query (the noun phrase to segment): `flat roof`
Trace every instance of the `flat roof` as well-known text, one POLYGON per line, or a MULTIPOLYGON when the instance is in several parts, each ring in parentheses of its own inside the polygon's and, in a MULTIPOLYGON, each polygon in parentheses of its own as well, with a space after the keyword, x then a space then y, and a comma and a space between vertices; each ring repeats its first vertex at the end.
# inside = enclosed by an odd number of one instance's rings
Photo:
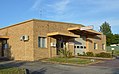
POLYGON ((0 35, 0 39, 9 39, 9 37, 7 36, 0 35))
POLYGON ((46 35, 50 37, 55 36, 64 36, 68 37, 77 38, 81 36, 77 35, 70 34, 58 32, 51 32, 53 33, 49 33, 46 35))
MULTIPOLYGON (((74 30, 80 29, 80 25, 82 27, 84 27, 84 25, 80 24, 71 23, 63 22, 52 21, 46 20, 32 19, 29 20, 15 24, 11 25, 6 27, 0 28, 0 30, 12 27, 19 25, 23 23, 26 23, 32 21, 37 21, 46 22, 59 23, 66 24, 77 25, 77 27, 69 28, 68 29, 69 31, 74 30)), ((99 33, 93 30, 89 30, 91 31, 87 31, 85 32, 90 32, 90 33, 94 32, 94 34, 99 34, 99 33)))
POLYGON ((64 22, 53 21, 47 20, 33 19, 29 19, 31 20, 27 20, 16 24, 12 24, 12 25, 1 28, 0 29, 0 30, 4 29, 15 26, 19 25, 23 23, 26 23, 31 21, 35 21, 48 22, 60 23, 65 24, 70 24, 74 25, 85 26, 81 24, 72 23, 64 22))
POLYGON ((73 31, 78 31, 80 33, 90 34, 97 35, 101 35, 103 33, 99 32, 98 32, 94 30, 81 30, 81 28, 79 27, 71 27, 73 28, 69 28, 66 30, 73 31))

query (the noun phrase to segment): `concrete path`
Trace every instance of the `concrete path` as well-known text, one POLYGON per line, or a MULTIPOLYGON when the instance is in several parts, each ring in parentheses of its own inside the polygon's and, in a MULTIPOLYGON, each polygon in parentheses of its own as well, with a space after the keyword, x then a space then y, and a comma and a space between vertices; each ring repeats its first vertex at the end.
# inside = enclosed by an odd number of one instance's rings
POLYGON ((75 66, 62 65, 56 64, 45 63, 39 62, 15 62, 17 61, 4 62, 0 63, 0 66, 4 65, 7 66, 12 67, 16 67, 25 68, 30 70, 30 74, 119 74, 119 66, 118 64, 119 60, 114 60, 112 61, 106 61, 105 63, 101 63, 88 66, 81 67, 75 66))

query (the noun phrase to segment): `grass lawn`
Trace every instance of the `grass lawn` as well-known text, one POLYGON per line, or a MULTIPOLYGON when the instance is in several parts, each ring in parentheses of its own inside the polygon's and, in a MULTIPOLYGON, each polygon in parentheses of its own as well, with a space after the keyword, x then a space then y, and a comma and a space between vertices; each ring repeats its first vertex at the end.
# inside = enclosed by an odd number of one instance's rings
POLYGON ((25 69, 18 68, 14 67, 13 68, 5 67, 1 66, 3 67, 0 67, 0 74, 26 74, 25 71, 26 73, 25 69))
POLYGON ((51 62, 66 63, 79 64, 88 64, 94 62, 90 59, 86 59, 76 58, 52 58, 45 60, 51 62))

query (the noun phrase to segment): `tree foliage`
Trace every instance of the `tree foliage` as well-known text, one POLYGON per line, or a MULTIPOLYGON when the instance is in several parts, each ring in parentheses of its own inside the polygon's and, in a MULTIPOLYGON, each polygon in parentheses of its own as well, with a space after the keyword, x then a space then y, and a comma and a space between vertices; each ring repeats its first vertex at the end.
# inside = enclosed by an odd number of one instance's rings
POLYGON ((110 23, 104 22, 100 27, 100 32, 101 32, 105 35, 107 36, 108 35, 112 34, 111 27, 109 24, 110 23))
POLYGON ((105 36, 106 34, 106 41, 107 45, 110 45, 112 40, 113 34, 112 33, 110 24, 106 22, 104 22, 100 27, 100 32, 102 32, 105 36))
POLYGON ((112 44, 119 44, 119 34, 114 34, 112 33, 110 24, 106 22, 104 22, 100 27, 100 32, 102 32, 105 36, 106 34, 106 42, 108 46, 112 44))
POLYGON ((111 44, 119 44, 119 34, 113 34, 112 40, 111 44))

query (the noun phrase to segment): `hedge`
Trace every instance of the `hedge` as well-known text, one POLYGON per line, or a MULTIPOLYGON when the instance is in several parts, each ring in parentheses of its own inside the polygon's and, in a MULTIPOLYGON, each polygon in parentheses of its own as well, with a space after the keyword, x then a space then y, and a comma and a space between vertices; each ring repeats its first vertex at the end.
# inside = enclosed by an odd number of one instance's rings
POLYGON ((107 58, 111 58, 113 56, 109 53, 105 52, 103 52, 95 54, 96 57, 100 57, 107 58))
POLYGON ((86 52, 86 56, 94 57, 92 56, 94 56, 93 52, 86 52))

